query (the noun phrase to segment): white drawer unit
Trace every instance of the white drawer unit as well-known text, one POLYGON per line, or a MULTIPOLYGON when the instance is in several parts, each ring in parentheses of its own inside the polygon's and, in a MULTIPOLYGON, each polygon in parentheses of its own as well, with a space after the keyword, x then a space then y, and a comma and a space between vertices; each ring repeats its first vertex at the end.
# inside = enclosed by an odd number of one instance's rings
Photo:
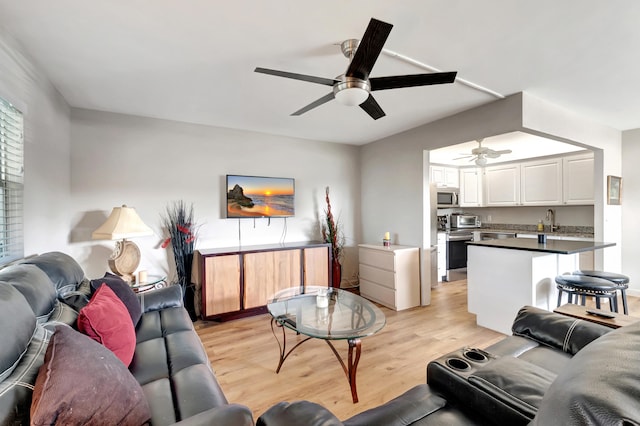
POLYGON ((420 263, 419 247, 393 245, 389 247, 378 245, 360 244, 359 249, 359 271, 360 295, 395 310, 402 310, 420 305, 420 263))

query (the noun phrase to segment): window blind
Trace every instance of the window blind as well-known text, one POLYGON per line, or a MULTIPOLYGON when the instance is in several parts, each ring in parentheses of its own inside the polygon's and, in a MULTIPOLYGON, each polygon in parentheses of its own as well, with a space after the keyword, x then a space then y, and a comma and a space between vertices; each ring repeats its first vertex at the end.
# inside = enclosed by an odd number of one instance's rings
POLYGON ((24 163, 24 125, 22 113, 8 102, 0 98, 0 264, 8 262, 23 256, 24 249, 23 236, 23 207, 24 175, 23 171, 24 163))

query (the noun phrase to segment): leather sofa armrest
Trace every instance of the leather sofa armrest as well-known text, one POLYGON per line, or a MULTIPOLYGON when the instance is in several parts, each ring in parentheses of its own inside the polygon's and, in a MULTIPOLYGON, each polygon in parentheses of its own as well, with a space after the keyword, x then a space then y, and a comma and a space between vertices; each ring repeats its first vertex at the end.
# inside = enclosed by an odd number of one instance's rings
POLYGON ((577 319, 556 313, 525 305, 517 314, 512 327, 513 335, 524 337, 558 350, 574 355, 585 346, 592 341, 611 331, 611 328, 594 323, 577 319))
MULTIPOLYGON (((502 357, 494 360, 485 367, 480 369, 469 377, 469 382, 477 388, 494 398, 501 404, 522 414, 530 419, 534 418, 540 405, 541 400, 555 378, 555 374, 536 365, 515 357, 502 357)), ((496 409, 492 415, 498 414, 496 409)))
POLYGON ((160 310, 173 307, 182 307, 183 305, 182 288, 178 285, 169 285, 169 286, 154 290, 138 293, 137 295, 141 305, 142 311, 144 313, 151 311, 160 310))
POLYGON ((402 426, 411 425, 422 420, 426 417, 443 408, 447 404, 446 400, 432 392, 428 385, 422 384, 414 387, 403 394, 384 404, 356 415, 344 421, 344 426, 366 426, 371 425, 402 426))
POLYGON ((310 426, 341 426, 344 424, 328 410, 320 405, 309 401, 296 401, 291 403, 287 402, 281 402, 271 407, 257 419, 256 426, 297 426, 301 425, 310 426))
POLYGON ((228 426, 254 426, 252 414, 248 407, 238 404, 227 404, 210 409, 176 423, 174 424, 178 426, 207 426, 211 425, 228 426))
POLYGON ((428 385, 424 384, 416 386, 398 397, 382 405, 360 413, 342 422, 329 411, 320 405, 309 401, 299 401, 291 403, 282 402, 273 406, 258 418, 257 426, 296 426, 300 425, 311 426, 367 426, 374 425, 397 426, 405 426, 414 424, 444 407, 447 402, 441 397, 431 392, 428 385))

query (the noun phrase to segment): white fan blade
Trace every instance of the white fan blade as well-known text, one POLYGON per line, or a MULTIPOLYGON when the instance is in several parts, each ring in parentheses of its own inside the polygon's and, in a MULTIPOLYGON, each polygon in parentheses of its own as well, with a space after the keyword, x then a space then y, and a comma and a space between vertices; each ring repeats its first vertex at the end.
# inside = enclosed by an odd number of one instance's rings
POLYGON ((512 152, 511 150, 497 150, 499 151, 490 150, 490 151, 486 153, 486 156, 490 158, 497 158, 504 154, 508 154, 512 152))
POLYGON ((452 160, 458 160, 465 159, 471 157, 476 157, 473 155, 463 155, 465 156, 455 158, 452 160))

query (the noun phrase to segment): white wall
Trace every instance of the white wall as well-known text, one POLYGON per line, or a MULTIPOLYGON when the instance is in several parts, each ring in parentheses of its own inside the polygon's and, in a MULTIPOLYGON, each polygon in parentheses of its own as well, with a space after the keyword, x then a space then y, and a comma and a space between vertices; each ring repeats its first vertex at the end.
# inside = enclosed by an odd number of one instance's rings
POLYGON ((640 279, 640 263, 638 257, 640 250, 640 225, 638 218, 640 211, 640 169, 637 164, 640 157, 640 129, 623 132, 622 155, 622 175, 623 179, 622 202, 622 227, 624 231, 622 235, 622 244, 624 248, 622 255, 623 272, 632 278, 630 294, 640 297, 640 283, 636 282, 640 279))
POLYGON ((25 255, 54 250, 67 251, 68 243, 69 218, 71 210, 70 191, 70 114, 68 105, 47 79, 9 36, 0 30, 0 96, 12 103, 23 112, 25 125, 24 230, 24 243, 25 255))
POLYGON ((595 251, 595 262, 596 268, 614 272, 622 272, 622 206, 606 205, 606 175, 622 176, 621 132, 615 129, 585 120, 571 112, 527 94, 523 94, 523 128, 532 133, 542 136, 555 138, 564 141, 577 142, 594 151, 596 185, 594 189, 594 238, 599 241, 615 242, 617 246, 595 251))
MULTIPOLYGON (((418 246, 424 249, 435 242, 430 241, 430 219, 422 216, 423 206, 428 204, 424 198, 425 186, 428 182, 428 161, 422 163, 423 151, 514 131, 524 131, 567 142, 577 142, 586 148, 596 147, 596 177, 606 182, 606 174, 620 175, 620 132, 613 129, 583 120, 570 113, 524 93, 520 93, 384 139, 364 146, 362 152, 362 229, 363 241, 378 241, 382 226, 394 234, 397 243, 418 246), (385 200, 391 196, 403 202, 390 208, 385 205, 385 200)), ((596 265, 615 272, 621 270, 621 239, 619 210, 605 205, 604 183, 595 188, 597 200, 594 209, 594 225, 596 238, 618 243, 615 248, 608 248, 606 253, 599 258, 596 265)), ((423 281, 427 275, 423 269, 423 281)))
POLYGON ((324 199, 325 186, 330 186, 333 212, 343 225, 348 245, 342 278, 350 279, 358 271, 353 247, 359 239, 360 195, 359 147, 331 143, 302 140, 250 132, 93 111, 72 109, 72 178, 71 191, 73 207, 72 217, 73 255, 83 266, 90 277, 105 273, 106 262, 114 243, 90 241, 91 232, 100 225, 114 206, 125 204, 135 207, 142 219, 156 232, 155 236, 136 239, 143 257, 140 269, 173 275, 173 260, 167 260, 167 250, 157 246, 165 235, 160 225, 161 215, 170 202, 177 200, 193 203, 196 220, 200 227, 196 248, 227 247, 238 246, 240 230, 243 245, 280 243, 284 228, 284 219, 257 219, 225 220, 225 174, 238 174, 296 178, 295 218, 287 219, 286 243, 320 239, 319 221, 326 206, 324 199))
MULTIPOLYGON (((422 213, 429 210, 429 202, 427 198, 430 183, 428 155, 425 151, 515 130, 521 122, 521 111, 518 98, 509 98, 504 100, 487 104, 482 107, 463 112, 366 145, 362 149, 362 228, 363 242, 379 242, 382 231, 388 231, 393 235, 393 243, 421 247, 421 289, 430 289, 430 274, 429 247, 437 242, 431 240, 431 217, 422 213)), ((422 293, 422 300, 424 304, 430 303, 430 295, 422 293)))
MULTIPOLYGON (((487 104, 482 107, 463 112, 366 145, 362 147, 362 226, 363 242, 377 242, 381 239, 380 230, 390 230, 396 244, 412 245, 426 248, 437 242, 423 239, 423 192, 429 183, 428 158, 424 158, 424 151, 439 148, 510 131, 515 129, 521 122, 519 99, 509 98, 504 100, 487 104), (390 198, 401 200, 402 204, 389 204, 385 202, 390 198)), ((428 235, 429 221, 425 219, 424 226, 428 235)))

